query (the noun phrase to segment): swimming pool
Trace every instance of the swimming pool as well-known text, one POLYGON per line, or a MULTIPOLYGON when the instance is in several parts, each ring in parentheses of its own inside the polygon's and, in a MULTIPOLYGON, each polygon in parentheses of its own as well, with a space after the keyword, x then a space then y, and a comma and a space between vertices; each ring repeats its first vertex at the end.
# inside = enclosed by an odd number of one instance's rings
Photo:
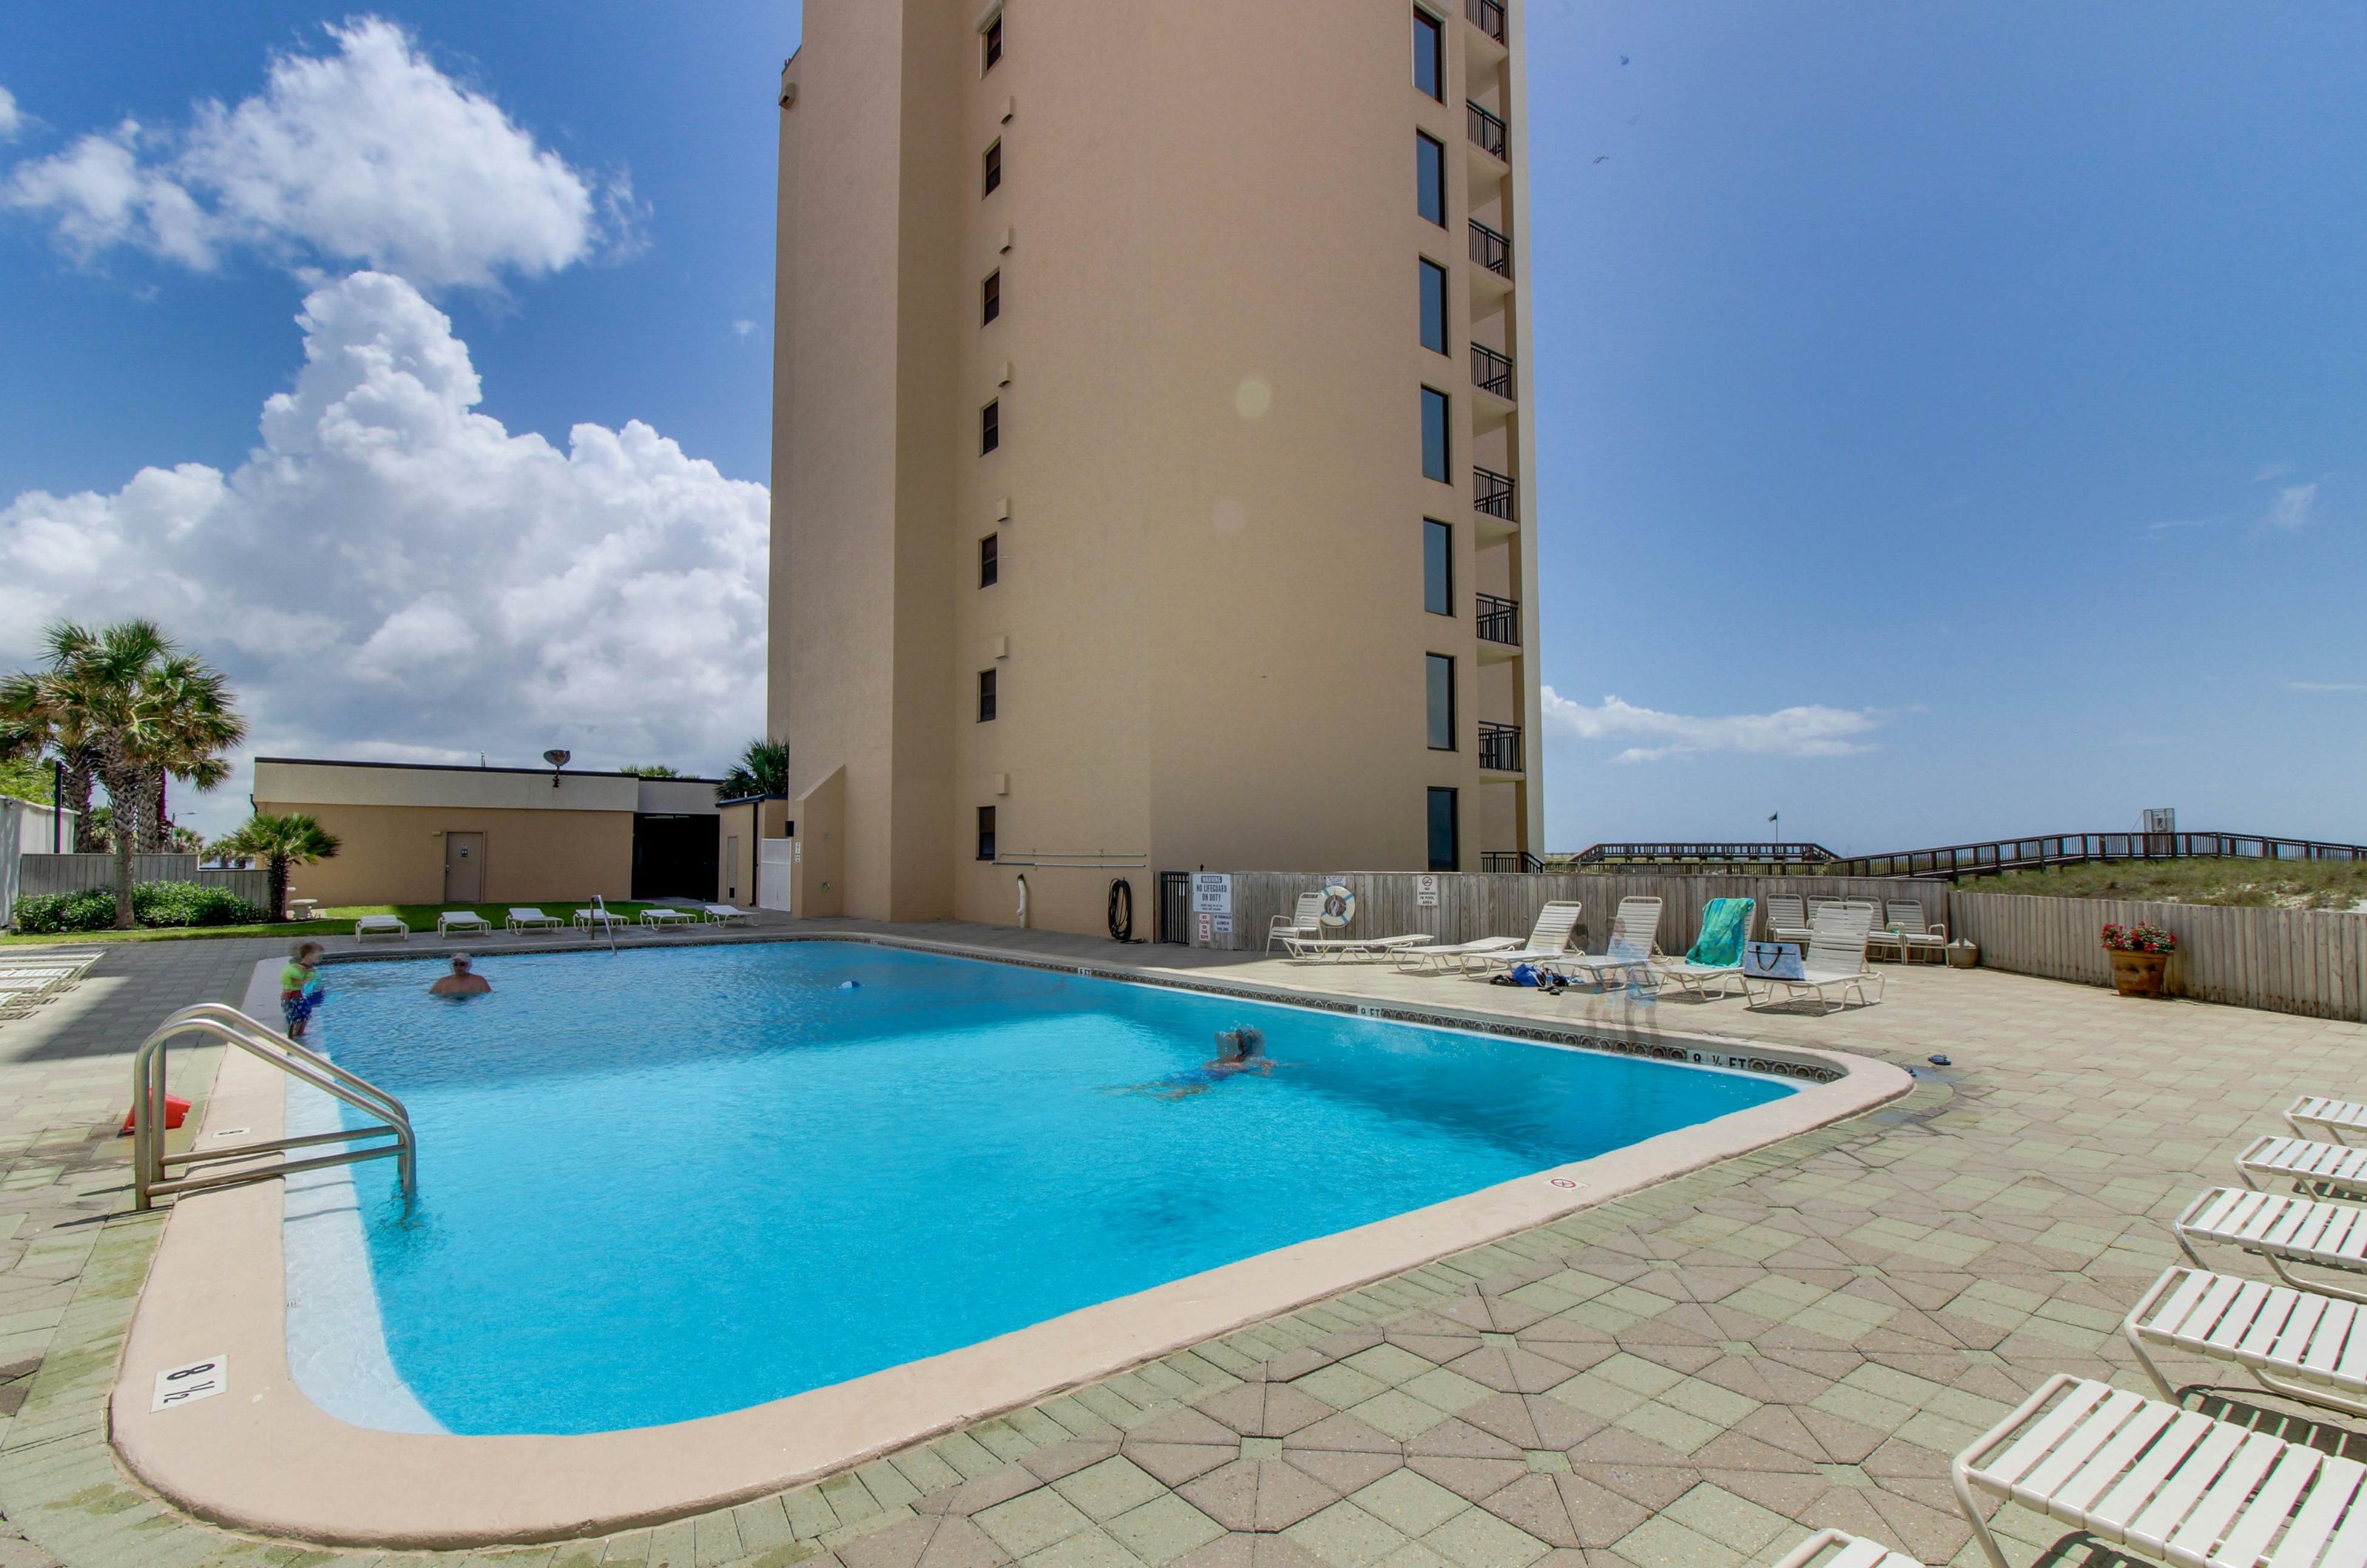
MULTIPOLYGON (((318 1043, 407 1101, 422 1144, 420 1198, 406 1214, 387 1161, 354 1168, 352 1191, 290 1181, 285 1232, 290 1366, 313 1402, 357 1425, 465 1434, 604 1433, 739 1410, 939 1353, 1258 1254, 1444 1201, 1788 1095, 1782 1080, 866 944, 801 942, 487 957, 493 997, 432 1003, 424 964, 336 964, 318 1043), (1263 1031, 1273 1072, 1199 1082, 1217 1032, 1247 1023, 1263 1031)), ((291 1087, 289 1127, 331 1111, 291 1087)))

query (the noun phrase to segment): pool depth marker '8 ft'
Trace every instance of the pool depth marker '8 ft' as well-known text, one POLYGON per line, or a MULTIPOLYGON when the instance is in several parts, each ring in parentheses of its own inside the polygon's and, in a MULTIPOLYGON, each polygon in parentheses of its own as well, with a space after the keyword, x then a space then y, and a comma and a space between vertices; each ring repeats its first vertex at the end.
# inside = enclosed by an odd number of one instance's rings
POLYGON ((416 1195, 416 1139, 406 1110, 399 1099, 226 1004, 208 1002, 181 1009, 164 1021, 139 1046, 133 1062, 133 1177, 135 1210, 151 1210, 153 1198, 265 1179, 390 1156, 397 1159, 405 1201, 416 1195), (232 1045, 361 1111, 382 1119, 379 1124, 172 1155, 165 1154, 167 1048, 170 1039, 186 1032, 206 1034, 232 1045), (389 1137, 393 1140, 299 1159, 282 1159, 225 1171, 171 1175, 171 1168, 249 1160, 306 1147, 335 1144, 352 1145, 389 1137))

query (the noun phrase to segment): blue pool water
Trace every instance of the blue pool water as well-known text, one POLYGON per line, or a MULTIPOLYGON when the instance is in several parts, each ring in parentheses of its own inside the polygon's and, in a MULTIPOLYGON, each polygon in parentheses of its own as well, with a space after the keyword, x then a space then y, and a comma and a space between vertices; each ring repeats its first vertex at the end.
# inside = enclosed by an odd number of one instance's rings
MULTIPOLYGON (((494 995, 459 1002, 425 998, 432 965, 394 963, 332 966, 320 1041, 336 1059, 406 1100, 422 1144, 419 1200, 406 1215, 387 1160, 354 1171, 368 1272, 391 1369, 435 1423, 458 1433, 571 1433, 640 1427, 722 1413, 862 1375, 1305 1239, 1343 1230, 1786 1095, 1778 1080, 858 944, 807 942, 482 958, 494 995), (1259 1027, 1275 1070, 1178 1098, 1222 1028, 1259 1027)), ((309 1260, 291 1246, 291 1303, 310 1298, 309 1260)))

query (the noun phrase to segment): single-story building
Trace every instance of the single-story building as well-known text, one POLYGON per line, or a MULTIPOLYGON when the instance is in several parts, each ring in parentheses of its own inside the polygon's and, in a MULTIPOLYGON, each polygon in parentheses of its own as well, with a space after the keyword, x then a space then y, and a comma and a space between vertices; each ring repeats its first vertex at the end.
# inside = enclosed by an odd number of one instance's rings
POLYGON ((597 893, 608 898, 715 897, 719 894, 718 810, 713 779, 651 779, 625 773, 257 758, 252 803, 259 814, 310 814, 342 842, 338 855, 291 872, 291 894, 323 905, 579 902, 597 893))

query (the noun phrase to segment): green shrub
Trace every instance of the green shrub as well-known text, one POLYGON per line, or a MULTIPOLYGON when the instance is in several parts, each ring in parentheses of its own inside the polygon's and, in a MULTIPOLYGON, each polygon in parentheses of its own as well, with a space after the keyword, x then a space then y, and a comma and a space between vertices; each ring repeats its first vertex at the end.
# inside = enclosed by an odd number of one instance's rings
MULTIPOLYGON (((265 923, 267 912, 236 896, 228 889, 188 882, 138 883, 133 888, 133 911, 138 925, 152 928, 215 927, 265 923)), ((115 920, 115 893, 109 888, 19 897, 14 908, 14 925, 21 932, 55 934, 110 930, 115 920)))

